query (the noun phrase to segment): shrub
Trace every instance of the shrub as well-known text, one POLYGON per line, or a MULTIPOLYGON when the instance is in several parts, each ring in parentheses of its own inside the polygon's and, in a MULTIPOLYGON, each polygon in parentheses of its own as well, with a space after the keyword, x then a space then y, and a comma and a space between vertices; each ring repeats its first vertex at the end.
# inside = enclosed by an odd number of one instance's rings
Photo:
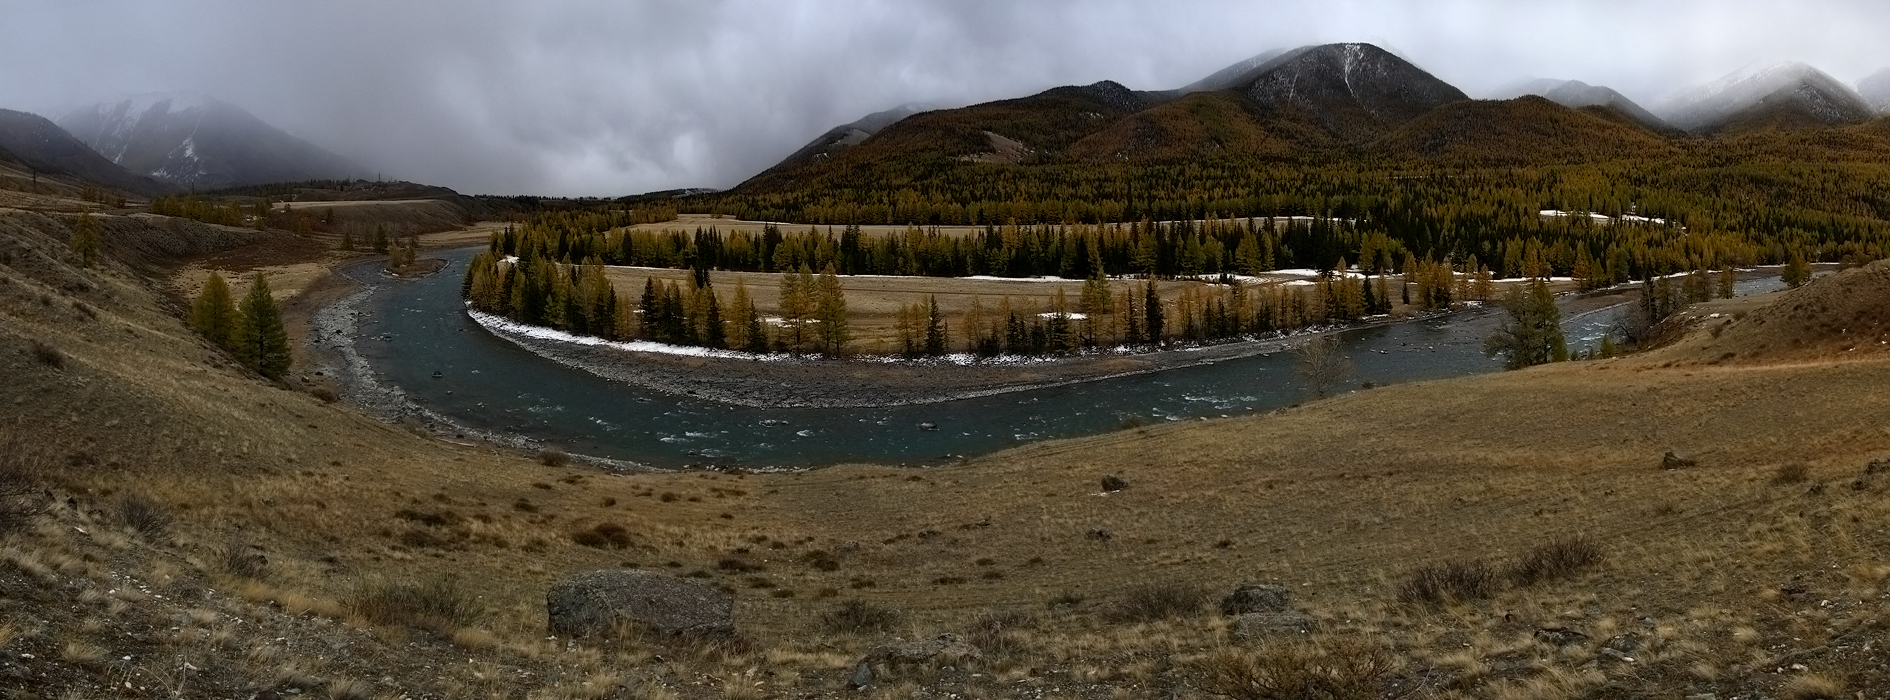
POLYGON ((1331 700, 1361 700, 1380 697, 1386 680, 1394 669, 1394 659, 1383 647, 1359 642, 1319 643, 1297 641, 1266 645, 1252 650, 1222 650, 1185 664, 1192 685, 1203 692, 1243 700, 1282 700, 1308 698, 1331 700))
POLYGON ((1788 463, 1778 467, 1771 482, 1775 485, 1788 485, 1801 483, 1809 479, 1809 466, 1803 463, 1788 463))
MULTIPOLYGON (((34 466, 16 457, 0 458, 0 534, 20 530, 28 526, 38 514, 44 510, 44 499, 41 489, 37 486, 34 466)), ((17 452, 18 445, 0 446, 0 450, 17 452)))
POLYGON ((1022 652, 1024 645, 1016 631, 1034 629, 1038 623, 1034 615, 1020 611, 1004 611, 983 614, 973 621, 967 631, 967 641, 989 656, 1007 656, 1022 652))
POLYGON ((825 550, 813 550, 804 555, 804 560, 815 569, 822 571, 835 571, 841 568, 841 563, 833 554, 825 550))
POLYGON ((1824 676, 1813 674, 1808 674, 1795 677, 1789 681, 1780 689, 1779 696, 1782 700, 1841 700, 1847 697, 1842 685, 1824 676))
POLYGON ((417 581, 397 581, 372 577, 357 583, 343 601, 350 613, 377 625, 403 625, 442 632, 470 625, 478 619, 480 613, 475 598, 465 591, 454 580, 440 578, 417 581))
POLYGON ((40 340, 34 340, 31 344, 31 355, 42 364, 57 370, 63 370, 65 363, 65 356, 60 350, 40 340))
POLYGON ((574 543, 584 546, 602 549, 606 548, 623 549, 630 545, 630 538, 628 530, 621 525, 606 522, 597 525, 587 530, 576 531, 570 535, 574 543))
POLYGON ((155 502, 135 494, 125 494, 116 502, 115 515, 120 524, 133 530, 151 541, 161 541, 167 538, 172 518, 155 502))
POLYGON ((544 466, 555 467, 562 467, 569 463, 569 455, 561 448, 557 446, 547 446, 542 449, 539 454, 539 459, 544 466))
POLYGON ((1114 617, 1123 622, 1147 622, 1193 614, 1200 611, 1209 597, 1205 591, 1190 584, 1176 581, 1168 581, 1144 584, 1130 588, 1117 603, 1114 612, 1114 617))
POLYGON ((1515 585, 1525 586, 1544 581, 1570 577, 1600 562, 1603 556, 1599 547, 1592 539, 1582 535, 1561 538, 1541 545, 1532 550, 1511 568, 1509 578, 1515 585))
POLYGON ((257 580, 263 579, 267 575, 268 559, 259 549, 239 540, 231 540, 226 544, 223 554, 224 569, 230 574, 239 578, 257 580))
POLYGON ((1475 600, 1489 597, 1497 591, 1500 578, 1494 569, 1485 561, 1477 559, 1424 566, 1410 573, 1399 586, 1399 599, 1407 603, 1436 603, 1475 600))
POLYGON ((820 616, 821 627, 831 633, 852 634, 877 633, 890 631, 903 622, 904 615, 896 610, 879 606, 859 600, 844 601, 820 616))

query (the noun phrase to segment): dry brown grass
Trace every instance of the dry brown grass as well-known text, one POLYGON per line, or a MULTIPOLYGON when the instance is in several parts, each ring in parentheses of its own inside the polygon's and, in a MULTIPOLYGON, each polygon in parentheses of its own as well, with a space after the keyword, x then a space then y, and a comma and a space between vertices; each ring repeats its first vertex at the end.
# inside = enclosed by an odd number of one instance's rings
POLYGON ((1381 646, 1357 640, 1342 639, 1319 642, 1299 641, 1271 643, 1247 650, 1227 649, 1214 652, 1188 662, 1194 687, 1213 695, 1244 700, 1365 700, 1384 696, 1385 684, 1397 664, 1394 657, 1381 646))

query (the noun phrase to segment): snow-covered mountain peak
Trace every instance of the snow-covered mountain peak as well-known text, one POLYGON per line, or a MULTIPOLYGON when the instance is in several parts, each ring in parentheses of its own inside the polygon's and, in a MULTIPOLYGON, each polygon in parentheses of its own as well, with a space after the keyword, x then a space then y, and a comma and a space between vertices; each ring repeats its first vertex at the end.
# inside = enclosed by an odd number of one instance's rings
POLYGON ((1743 68, 1719 79, 1681 92, 1661 103, 1654 111, 1668 122, 1690 131, 1713 131, 1753 108, 1799 109, 1807 117, 1823 123, 1856 121, 1868 116, 1872 109, 1855 91, 1818 69, 1802 62, 1792 61, 1743 68))

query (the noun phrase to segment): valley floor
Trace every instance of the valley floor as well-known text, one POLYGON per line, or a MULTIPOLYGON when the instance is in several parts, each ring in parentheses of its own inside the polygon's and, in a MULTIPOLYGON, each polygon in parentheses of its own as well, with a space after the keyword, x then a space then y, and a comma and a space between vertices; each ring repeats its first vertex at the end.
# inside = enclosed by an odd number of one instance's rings
MULTIPOLYGON (((12 697, 646 697, 1291 697, 1289 670, 1313 668, 1357 697, 1846 697, 1890 688, 1880 648, 1890 631, 1890 471, 1869 466, 1890 455, 1890 357, 1875 351, 1710 364, 1740 331, 1702 327, 1673 347, 1633 357, 1365 391, 1266 415, 1151 427, 1025 447, 934 470, 851 464, 783 475, 707 472, 612 474, 491 446, 450 444, 311 395, 318 383, 269 384, 187 331, 166 274, 123 262, 130 241, 182 234, 135 217, 104 217, 113 258, 84 269, 65 248, 69 213, 0 209, 0 455, 52 507, 0 541, 0 683, 12 697), (547 635, 544 592, 572 572, 628 566, 697 578, 734 592, 740 644, 692 645, 666 640, 586 647, 547 635), (879 643, 956 633, 983 652, 970 663, 883 665, 863 692, 850 687, 856 662, 879 643), (1248 581, 1285 586, 1304 620, 1242 636, 1212 602, 1248 581), (1434 602, 1413 599, 1412 574, 1445 562, 1474 573, 1479 560, 1492 572, 1485 588, 1434 602), (1516 576, 1534 551, 1576 536, 1595 546, 1600 563, 1539 580, 1516 576), (403 583, 424 584, 451 614, 387 617, 373 594, 403 583), (620 526, 620 543, 584 536, 620 526)), ((198 257, 278 235, 182 225, 198 257)))

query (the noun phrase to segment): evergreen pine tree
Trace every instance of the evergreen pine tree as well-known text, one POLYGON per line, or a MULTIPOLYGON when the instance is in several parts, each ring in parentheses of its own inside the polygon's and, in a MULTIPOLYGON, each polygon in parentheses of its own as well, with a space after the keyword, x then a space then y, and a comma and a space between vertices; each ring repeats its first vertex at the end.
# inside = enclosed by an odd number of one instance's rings
POLYGON ((278 380, 286 374, 291 362, 291 355, 286 333, 278 309, 270 291, 266 275, 259 272, 254 276, 251 287, 242 304, 241 311, 243 317, 238 336, 238 355, 245 363, 265 377, 278 380))
POLYGON ((728 348, 727 337, 727 329, 720 308, 720 304, 712 289, 705 289, 707 296, 706 328, 704 337, 705 345, 712 348, 723 349, 728 348))
POLYGON ((1781 276, 1783 281, 1791 288, 1795 288, 1801 286, 1810 280, 1811 272, 1808 262, 1802 253, 1794 248, 1788 255, 1788 259, 1781 276))
POLYGON ((1159 345, 1163 342, 1164 320, 1160 296, 1152 280, 1145 284, 1144 299, 1144 312, 1145 316, 1144 331, 1147 341, 1151 344, 1159 345))
POLYGON ((1485 353, 1491 356, 1503 355, 1507 369, 1516 369, 1568 359, 1566 343, 1560 327, 1561 316, 1553 295, 1544 280, 1537 278, 1527 284, 1512 288, 1505 296, 1503 305, 1508 315, 1485 343, 1485 353))
POLYGON ((654 277, 647 277, 645 288, 640 298, 638 306, 638 336, 646 338, 652 337, 660 326, 659 311, 659 292, 654 277))
POLYGON ((928 310, 926 316, 926 330, 924 340, 924 352, 929 355, 942 355, 947 352, 948 346, 946 325, 935 296, 928 294, 928 310))

